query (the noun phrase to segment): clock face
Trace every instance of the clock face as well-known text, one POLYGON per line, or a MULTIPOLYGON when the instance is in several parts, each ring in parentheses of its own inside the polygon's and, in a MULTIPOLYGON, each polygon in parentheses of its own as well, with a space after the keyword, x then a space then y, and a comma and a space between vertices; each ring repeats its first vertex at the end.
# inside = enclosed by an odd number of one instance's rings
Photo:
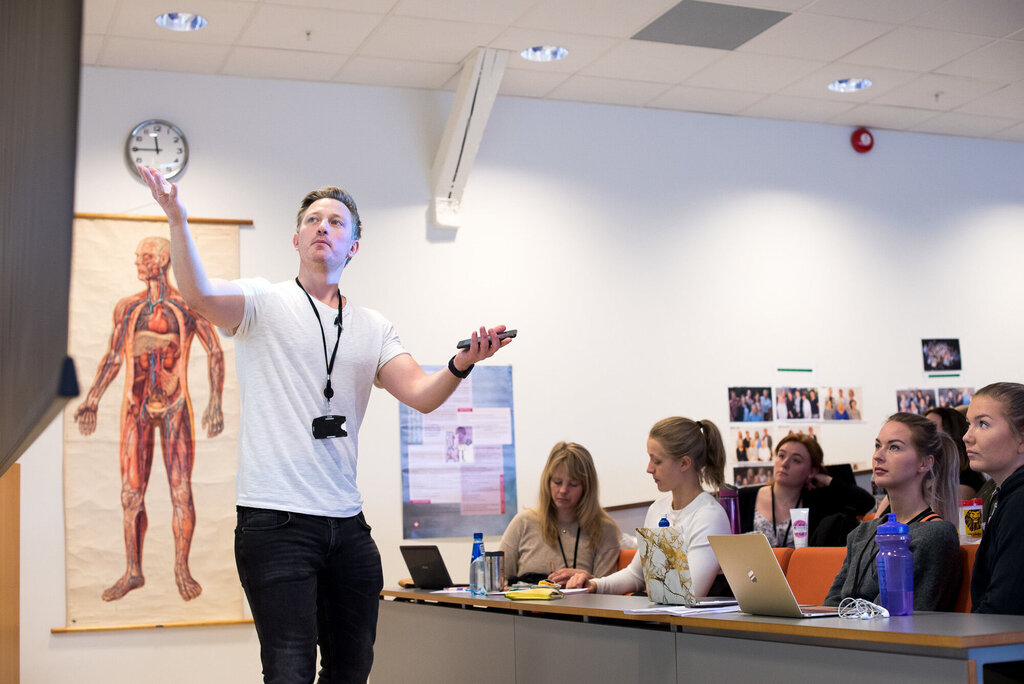
POLYGON ((141 165, 157 169, 168 179, 173 179, 183 172, 188 162, 189 152, 187 141, 181 129, 169 122, 161 120, 147 120, 137 125, 128 136, 125 145, 125 161, 133 175, 141 181, 136 166, 141 165))

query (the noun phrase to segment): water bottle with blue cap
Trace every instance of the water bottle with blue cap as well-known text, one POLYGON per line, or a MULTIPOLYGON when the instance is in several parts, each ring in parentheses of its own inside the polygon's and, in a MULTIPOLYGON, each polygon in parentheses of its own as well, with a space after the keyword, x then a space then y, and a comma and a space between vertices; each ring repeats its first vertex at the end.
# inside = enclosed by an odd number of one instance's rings
POLYGON ((913 611, 913 557, 909 547, 911 538, 908 525, 898 522, 894 513, 888 513, 888 520, 877 527, 876 540, 879 550, 876 560, 881 605, 893 616, 910 615, 913 611))

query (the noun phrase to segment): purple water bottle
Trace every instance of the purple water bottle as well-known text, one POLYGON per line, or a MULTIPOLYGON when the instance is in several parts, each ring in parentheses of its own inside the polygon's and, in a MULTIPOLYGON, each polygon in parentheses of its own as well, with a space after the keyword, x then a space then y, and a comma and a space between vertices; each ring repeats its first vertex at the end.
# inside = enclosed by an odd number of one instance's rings
POLYGON ((895 514, 889 512, 887 521, 877 527, 876 540, 879 550, 876 560, 881 604, 892 616, 910 615, 913 611, 913 557, 909 547, 911 537, 908 526, 897 521, 895 514))
POLYGON ((740 534, 740 521, 738 497, 738 491, 733 487, 725 485, 719 489, 719 501, 725 510, 730 522, 730 526, 732 534, 740 534))

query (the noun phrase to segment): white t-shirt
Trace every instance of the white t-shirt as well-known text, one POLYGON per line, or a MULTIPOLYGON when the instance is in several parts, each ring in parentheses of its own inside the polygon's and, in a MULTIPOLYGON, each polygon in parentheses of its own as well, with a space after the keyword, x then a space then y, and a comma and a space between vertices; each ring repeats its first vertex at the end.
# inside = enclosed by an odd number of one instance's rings
MULTIPOLYGON (((661 517, 667 515, 670 525, 682 531, 683 550, 686 554, 692 580, 692 590, 694 597, 706 596, 720 570, 719 564, 707 539, 708 535, 731 534, 731 525, 723 507, 712 495, 702 492, 681 510, 673 510, 671 506, 672 498, 670 494, 655 501, 648 510, 644 523, 644 527, 657 527, 661 517)), ((641 558, 639 551, 628 566, 606 577, 595 579, 597 593, 610 594, 624 594, 641 590, 645 587, 641 558)))
MULTIPOLYGON (((246 297, 242 321, 235 330, 220 329, 223 335, 235 338, 236 364, 242 403, 239 436, 239 465, 236 485, 238 505, 334 517, 350 517, 360 513, 363 501, 356 484, 359 429, 378 370, 398 354, 406 353, 392 325, 376 312, 346 302, 342 317, 343 327, 331 376, 333 395, 329 408, 323 394, 327 376, 321 331, 305 294, 293 280, 274 284, 262 278, 236 280, 246 297), (327 413, 346 417, 347 437, 319 440, 312 438, 312 420, 327 413)), ((313 298, 326 338, 328 359, 338 333, 334 323, 338 312, 313 298)))

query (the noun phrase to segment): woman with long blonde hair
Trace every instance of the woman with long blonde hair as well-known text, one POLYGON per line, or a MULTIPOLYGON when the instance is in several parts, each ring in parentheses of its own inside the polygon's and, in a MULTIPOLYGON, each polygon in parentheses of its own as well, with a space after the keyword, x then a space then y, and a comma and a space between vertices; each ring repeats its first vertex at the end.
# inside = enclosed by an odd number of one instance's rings
MULTIPOLYGON (((670 525, 679 529, 692 581, 692 592, 695 597, 707 596, 721 569, 707 539, 709 534, 728 534, 732 532, 729 519, 720 503, 705 488, 717 492, 724 481, 725 449, 720 433, 715 424, 708 420, 694 420, 683 417, 671 417, 659 421, 651 428, 647 441, 648 471, 660 491, 668 494, 653 503, 647 512, 644 527, 657 527, 661 518, 665 517, 670 525)), ((643 589, 645 584, 640 555, 636 553, 630 565, 606 577, 589 578, 582 574, 573 575, 567 583, 568 588, 585 587, 591 592, 615 594, 625 594, 643 589)))
POLYGON ((827 595, 825 605, 838 605, 843 598, 860 598, 880 603, 876 558, 879 551, 875 538, 878 526, 887 521, 889 512, 894 514, 898 522, 909 525, 910 549, 914 557, 914 611, 952 611, 960 589, 962 567, 957 529, 951 521, 956 519, 959 470, 959 455, 951 437, 937 429, 933 422, 919 415, 903 412, 892 415, 882 427, 876 439, 873 460, 875 482, 887 491, 889 505, 876 519, 862 523, 849 534, 844 562, 827 595))
POLYGON ((505 566, 508 577, 534 581, 545 578, 563 584, 574 572, 590 576, 611 572, 617 566, 619 553, 619 530, 599 503, 598 478, 591 454, 580 444, 569 442, 558 442, 551 451, 541 477, 537 507, 520 512, 510 523, 502 538, 500 549, 505 552, 505 566))

